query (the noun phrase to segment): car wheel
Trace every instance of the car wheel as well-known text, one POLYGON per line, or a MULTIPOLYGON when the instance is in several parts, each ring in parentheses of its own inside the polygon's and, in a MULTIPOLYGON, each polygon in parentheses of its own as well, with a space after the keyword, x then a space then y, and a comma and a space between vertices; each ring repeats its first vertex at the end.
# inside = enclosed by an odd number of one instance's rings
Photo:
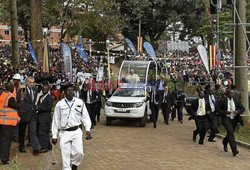
POLYGON ((145 127, 146 126, 147 116, 147 112, 145 111, 144 115, 140 120, 139 118, 140 122, 140 127, 145 127))
POLYGON ((106 124, 107 126, 111 126, 112 124, 112 119, 110 117, 106 117, 106 124))

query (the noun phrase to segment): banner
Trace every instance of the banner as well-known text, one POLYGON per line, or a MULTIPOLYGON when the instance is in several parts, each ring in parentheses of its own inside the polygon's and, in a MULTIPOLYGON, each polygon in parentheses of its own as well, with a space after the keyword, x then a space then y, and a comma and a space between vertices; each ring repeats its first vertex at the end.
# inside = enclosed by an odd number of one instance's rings
POLYGON ((207 52, 204 46, 202 45, 198 45, 197 49, 199 53, 205 67, 208 73, 210 74, 209 69, 208 61, 207 52))
POLYGON ((135 56, 137 52, 136 53, 136 49, 131 41, 127 38, 125 38, 125 40, 127 43, 130 49, 131 49, 134 54, 135 56))
POLYGON ((155 60, 156 57, 155 52, 152 46, 149 42, 144 42, 143 46, 144 46, 145 49, 152 59, 155 60))
POLYGON ((81 59, 82 58, 86 64, 87 62, 88 64, 88 56, 86 52, 84 50, 85 46, 84 48, 82 36, 79 36, 78 42, 75 46, 77 52, 81 59))
POLYGON ((217 49, 217 56, 216 54, 217 59, 217 63, 215 64, 219 65, 220 64, 221 56, 221 50, 219 49, 217 49))
POLYGON ((29 40, 28 41, 28 45, 27 48, 28 46, 28 51, 29 51, 35 63, 37 63, 37 58, 35 54, 32 46, 29 40))
POLYGON ((48 47, 47 39, 45 39, 44 42, 44 49, 43 60, 42 67, 42 71, 45 72, 49 73, 50 70, 48 69, 50 68, 49 63, 48 47))
POLYGON ((73 78, 72 65, 71 51, 69 46, 65 43, 61 43, 62 51, 64 62, 65 71, 66 77, 71 82, 73 82, 73 78))

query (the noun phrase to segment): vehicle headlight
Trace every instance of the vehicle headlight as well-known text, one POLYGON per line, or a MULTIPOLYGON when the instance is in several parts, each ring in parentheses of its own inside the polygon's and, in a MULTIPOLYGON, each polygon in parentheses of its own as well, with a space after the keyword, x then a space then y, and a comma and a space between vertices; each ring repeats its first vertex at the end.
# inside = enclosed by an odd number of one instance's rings
POLYGON ((107 101, 106 104, 106 106, 111 107, 112 106, 112 102, 107 101))
POLYGON ((135 103, 134 106, 135 107, 137 108, 142 106, 143 104, 143 102, 137 102, 139 103, 135 103))

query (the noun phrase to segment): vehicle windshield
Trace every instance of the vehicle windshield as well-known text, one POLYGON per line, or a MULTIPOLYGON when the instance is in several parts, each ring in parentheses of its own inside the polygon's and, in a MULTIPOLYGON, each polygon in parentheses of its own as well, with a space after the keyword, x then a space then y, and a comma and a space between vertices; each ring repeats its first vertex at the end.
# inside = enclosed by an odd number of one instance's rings
POLYGON ((141 89, 130 88, 124 89, 126 88, 121 88, 117 89, 114 93, 113 96, 126 97, 144 97, 145 95, 145 91, 142 87, 141 89))

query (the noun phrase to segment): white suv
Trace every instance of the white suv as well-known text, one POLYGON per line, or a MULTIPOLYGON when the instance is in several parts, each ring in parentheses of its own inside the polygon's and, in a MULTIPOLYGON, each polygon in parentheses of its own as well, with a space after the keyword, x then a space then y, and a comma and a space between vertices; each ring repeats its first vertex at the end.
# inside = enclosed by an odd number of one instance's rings
POLYGON ((106 125, 110 125, 112 124, 112 120, 116 119, 129 118, 133 118, 138 119, 141 127, 145 127, 147 119, 147 116, 152 113, 151 112, 149 108, 149 103, 147 100, 146 92, 145 88, 118 88, 114 93, 111 98, 108 99, 105 105, 105 107, 106 125))

